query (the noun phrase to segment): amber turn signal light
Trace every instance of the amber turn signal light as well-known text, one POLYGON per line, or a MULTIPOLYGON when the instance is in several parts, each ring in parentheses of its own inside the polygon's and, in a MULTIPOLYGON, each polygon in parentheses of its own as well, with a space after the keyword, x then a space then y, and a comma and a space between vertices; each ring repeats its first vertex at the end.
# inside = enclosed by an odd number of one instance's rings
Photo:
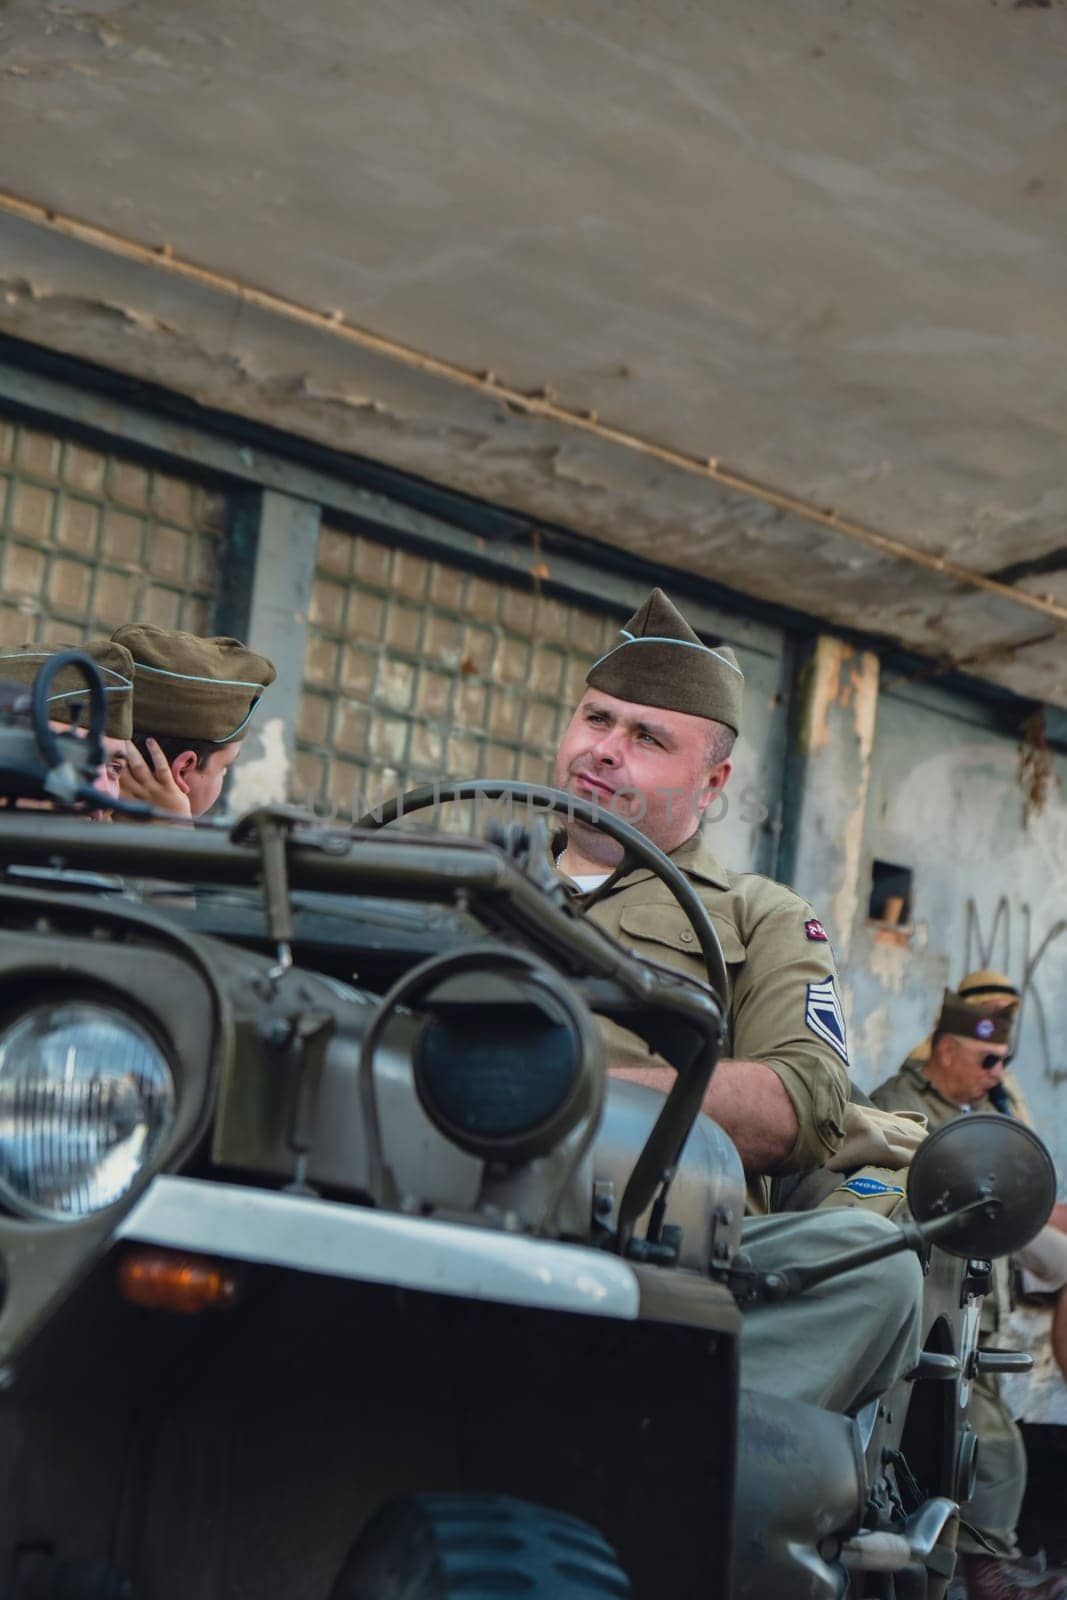
POLYGON ((118 1267, 118 1286, 124 1299, 137 1306, 188 1314, 214 1309, 225 1309, 235 1304, 238 1298, 240 1284, 237 1270, 231 1265, 210 1257, 186 1254, 164 1249, 134 1248, 124 1255, 118 1267))

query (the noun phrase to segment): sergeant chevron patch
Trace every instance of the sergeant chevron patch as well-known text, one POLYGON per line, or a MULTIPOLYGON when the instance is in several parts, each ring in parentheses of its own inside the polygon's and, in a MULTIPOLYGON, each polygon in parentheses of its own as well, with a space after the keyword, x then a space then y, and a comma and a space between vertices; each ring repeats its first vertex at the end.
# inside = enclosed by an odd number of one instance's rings
POLYGON ((844 1017, 836 989, 833 976, 807 985, 807 999, 805 1013, 806 1024, 813 1033, 833 1048, 847 1067, 849 1063, 845 1033, 844 1017))

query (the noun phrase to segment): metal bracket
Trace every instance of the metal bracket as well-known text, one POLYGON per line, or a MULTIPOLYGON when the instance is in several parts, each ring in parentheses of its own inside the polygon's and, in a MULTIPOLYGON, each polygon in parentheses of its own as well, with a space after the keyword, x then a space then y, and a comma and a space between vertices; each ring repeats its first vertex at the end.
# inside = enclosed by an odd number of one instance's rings
POLYGON ((960 1291, 960 1307, 965 1307, 969 1299, 984 1297, 991 1292, 993 1284, 991 1261, 979 1259, 970 1259, 967 1264, 960 1291))
POLYGON ((254 840, 259 850, 268 936, 276 944, 277 960, 267 975, 267 981, 275 991, 279 981, 292 965, 292 917, 289 887, 287 844, 294 825, 292 816, 280 810, 262 808, 247 814, 238 820, 231 832, 231 838, 236 844, 254 840))
MULTIPOLYGON (((276 947, 276 962, 266 976, 273 991, 292 964, 293 925, 288 866, 288 845, 295 832, 301 830, 300 844, 317 848, 327 848, 319 830, 306 831, 307 816, 296 808, 274 806, 255 809, 239 818, 231 831, 231 840, 237 844, 255 842, 259 851, 268 935, 276 947)), ((334 835, 343 845, 346 853, 351 843, 342 835, 334 835)))
POLYGON ((920 1356, 917 1366, 905 1375, 907 1381, 933 1380, 938 1381, 954 1381, 961 1376, 961 1362, 955 1355, 932 1351, 924 1351, 920 1356))
POLYGON ((307 1183, 308 1157, 311 1149, 321 1076, 328 1043, 335 1030, 336 1020, 332 1012, 322 1010, 308 1010, 291 1015, 266 1018, 260 1032, 282 1057, 290 1080, 290 1098, 287 1143, 294 1156, 293 1178, 286 1187, 288 1192, 310 1194, 316 1193, 307 1183))

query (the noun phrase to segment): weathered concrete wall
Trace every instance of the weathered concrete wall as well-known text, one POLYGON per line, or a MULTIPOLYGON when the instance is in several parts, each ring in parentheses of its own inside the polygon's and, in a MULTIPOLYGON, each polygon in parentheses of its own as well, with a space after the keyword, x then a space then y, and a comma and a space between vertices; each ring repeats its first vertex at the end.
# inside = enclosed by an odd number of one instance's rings
POLYGON ((1006 971, 1024 992, 1015 1066, 1042 1134, 1052 1148, 1062 1175, 1067 1175, 1067 761, 1054 760, 1057 782, 1042 813, 1024 825, 1016 743, 990 727, 980 708, 960 697, 904 686, 883 688, 878 708, 845 987, 855 1077, 868 1089, 896 1070, 911 1046, 928 1034, 943 988, 976 967, 991 965, 1006 971), (908 866, 914 872, 914 908, 910 927, 895 928, 871 922, 865 913, 873 860, 908 866))
POLYGON ((263 492, 248 509, 256 528, 255 550, 245 616, 233 620, 236 633, 273 660, 277 675, 268 698, 247 734, 242 758, 232 777, 228 800, 235 812, 265 801, 284 802, 292 788, 292 765, 320 519, 320 507, 270 490, 263 492))
POLYGON ((801 672, 785 799, 785 835, 779 868, 797 890, 817 905, 834 941, 839 964, 847 961, 861 891, 860 866, 875 719, 878 701, 879 661, 874 654, 856 649, 830 635, 819 636, 801 672))
POLYGON ((944 989, 977 967, 1004 969, 1023 992, 1015 1066, 1037 1122, 1067 1183, 1067 763, 1053 756, 1045 807, 1024 821, 1024 789, 1019 773, 1019 747, 980 702, 926 686, 880 681, 878 658, 830 636, 818 638, 800 672, 792 741, 785 768, 785 822, 779 872, 816 906, 830 934, 841 970, 854 1079, 868 1091, 896 1071, 912 1047, 929 1034, 944 989), (900 923, 870 916, 874 862, 912 873, 911 903, 900 923))

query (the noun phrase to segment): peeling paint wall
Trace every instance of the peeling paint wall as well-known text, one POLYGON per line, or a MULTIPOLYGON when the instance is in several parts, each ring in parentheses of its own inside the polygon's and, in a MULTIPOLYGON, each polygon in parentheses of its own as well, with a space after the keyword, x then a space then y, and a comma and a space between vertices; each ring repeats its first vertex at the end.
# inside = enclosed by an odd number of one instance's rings
POLYGON ((287 744, 285 721, 281 718, 267 715, 256 725, 254 746, 250 735, 228 783, 226 800, 228 808, 236 814, 268 802, 284 802, 291 790, 291 758, 287 744))
POLYGON ((804 671, 792 775, 795 792, 788 796, 793 809, 794 839, 784 866, 797 890, 816 903, 834 938, 839 961, 847 960, 859 891, 859 871, 872 743, 878 697, 879 665, 877 657, 830 636, 820 636, 804 671))
POLYGON ((943 989, 980 965, 1001 968, 1024 991, 1015 1066, 1039 1128, 1053 1150, 1063 1180, 1067 1174, 1067 760, 1055 760, 1056 783, 1044 812, 1024 827, 1015 742, 983 725, 979 711, 962 697, 904 687, 884 689, 879 701, 846 980, 855 1079, 869 1089, 897 1070, 910 1048, 929 1033, 943 989), (907 928, 883 926, 866 917, 873 861, 877 860, 910 868, 914 874, 912 917, 907 928))

